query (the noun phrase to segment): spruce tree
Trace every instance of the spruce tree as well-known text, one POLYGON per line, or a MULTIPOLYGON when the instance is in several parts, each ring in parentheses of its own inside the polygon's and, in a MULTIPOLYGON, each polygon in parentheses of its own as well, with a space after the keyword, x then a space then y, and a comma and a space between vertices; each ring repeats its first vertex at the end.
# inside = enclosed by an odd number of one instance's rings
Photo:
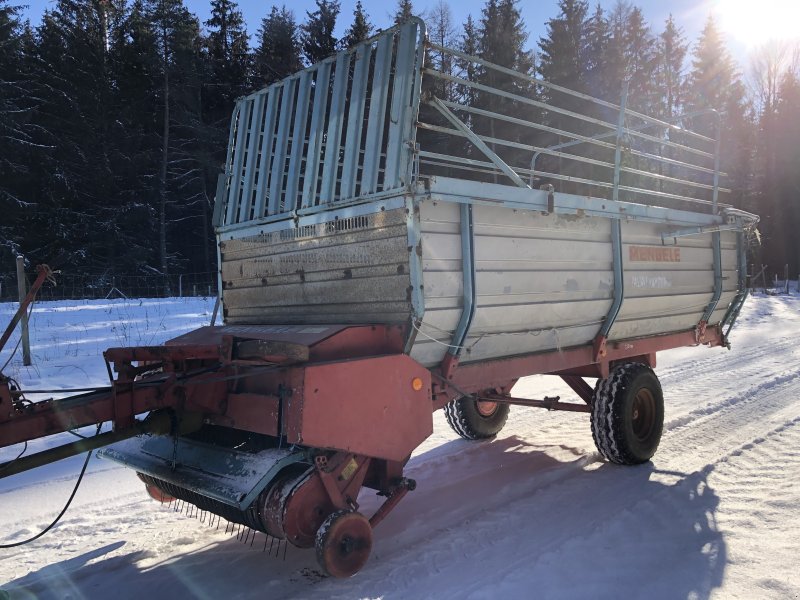
MULTIPOLYGON (((458 49, 464 53, 471 56, 477 56, 479 52, 479 34, 472 15, 468 15, 467 19, 463 26, 463 33, 457 45, 458 49)), ((477 82, 478 68, 478 64, 470 60, 465 60, 458 58, 456 62, 459 77, 468 81, 477 82)), ((461 102, 469 106, 475 105, 476 92, 474 88, 467 86, 460 86, 457 90, 461 102)))
POLYGON ((414 15, 414 8, 411 0, 397 0, 396 9, 393 18, 395 24, 402 23, 414 15))
POLYGON ((258 34, 259 44, 256 50, 254 60, 254 81, 256 85, 267 85, 280 80, 302 68, 301 49, 299 41, 299 32, 292 12, 283 5, 280 9, 273 6, 269 15, 263 19, 258 34))
MULTIPOLYGON (((443 0, 439 0, 433 9, 428 19, 428 37, 433 43, 446 48, 455 44, 455 30, 453 25, 452 14, 448 4, 443 0)), ((433 68, 447 75, 454 75, 454 56, 448 52, 436 50, 432 50, 426 58, 431 62, 433 68)), ((434 93, 443 100, 453 100, 455 95, 454 87, 450 81, 444 80, 436 80, 434 87, 434 93)))
POLYGON ((158 270, 165 275, 169 273, 171 260, 177 258, 169 251, 172 245, 192 244, 185 237, 191 230, 186 227, 169 229, 171 215, 167 213, 180 208, 181 218, 185 220, 187 208, 195 213, 202 200, 202 180, 199 160, 195 154, 198 144, 198 130, 200 126, 200 83, 202 74, 199 56, 199 23, 183 4, 182 0, 148 0, 149 17, 154 25, 156 45, 159 51, 161 124, 160 161, 157 180, 158 216, 158 270))
POLYGON ((340 4, 338 0, 315 0, 317 8, 311 12, 307 12, 307 20, 301 27, 302 48, 307 64, 314 64, 335 53, 338 45, 334 33, 337 18, 340 11, 340 4))
POLYGON ((656 80, 658 89, 661 94, 661 106, 659 112, 660 116, 667 118, 673 117, 680 113, 684 100, 686 85, 684 70, 684 65, 688 47, 681 28, 677 26, 672 15, 666 20, 665 27, 658 40, 657 67, 657 76, 656 80))
MULTIPOLYGON (((721 200, 730 202, 739 207, 750 208, 753 136, 744 86, 714 20, 709 18, 693 50, 692 68, 688 80, 686 98, 686 110, 691 111, 713 108, 721 114, 721 170, 728 173, 727 186, 733 191, 729 197, 721 196, 721 200)), ((713 138, 717 135, 716 118, 710 115, 693 118, 689 125, 693 130, 713 138)), ((769 234, 771 227, 771 210, 767 206, 762 217, 762 225, 769 234)))
MULTIPOLYGON (((539 72, 546 81, 581 92, 585 87, 585 82, 588 71, 587 34, 587 24, 588 4, 587 0, 559 0, 559 15, 549 20, 546 26, 546 34, 539 42, 540 53, 538 65, 539 72)), ((550 93, 545 90, 545 97, 551 97, 550 93)))
POLYGON ((779 87, 777 106, 775 116, 777 125, 776 154, 778 158, 775 173, 775 183, 776 205, 780 214, 780 228, 776 228, 774 235, 779 236, 785 241, 784 256, 777 256, 772 266, 776 269, 783 263, 789 263, 790 277, 800 271, 800 237, 796 234, 800 227, 800 152, 796 143, 800 136, 800 81, 796 72, 789 70, 783 77, 779 87))
POLYGON ((39 209, 32 216, 30 240, 36 260, 46 260, 63 253, 66 269, 101 269, 114 264, 117 245, 136 233, 118 228, 120 210, 113 167, 114 147, 111 131, 115 121, 113 87, 108 50, 109 31, 116 19, 115 12, 122 8, 117 4, 96 5, 74 0, 59 0, 53 9, 46 12, 39 28, 33 67, 37 73, 42 102, 36 114, 37 144, 52 147, 33 168, 35 172, 39 209))
MULTIPOLYGON (((495 64, 526 74, 532 74, 533 60, 531 53, 525 49, 528 34, 516 0, 487 0, 478 27, 478 53, 480 58, 495 64)), ((488 67, 477 66, 475 76, 477 81, 483 85, 522 96, 530 96, 534 89, 530 82, 488 67)), ((511 141, 532 142, 531 131, 508 122, 488 117, 476 117, 471 121, 478 133, 511 141)), ((476 90, 475 105, 483 109, 515 117, 533 119, 530 106, 495 94, 476 90)), ((497 144, 489 144, 511 166, 518 166, 525 152, 516 150, 497 144)), ((495 176, 494 180, 500 182, 499 178, 495 176)))
POLYGON ((580 61, 585 70, 583 86, 586 92, 595 97, 602 98, 607 95, 606 63, 610 34, 608 21, 600 4, 598 2, 593 13, 585 22, 585 42, 583 46, 583 57, 580 61))
POLYGON ((211 0, 211 18, 205 22, 208 32, 204 40, 207 56, 209 83, 206 87, 204 95, 204 110, 216 116, 220 110, 224 114, 229 114, 232 109, 232 101, 246 91, 249 68, 249 50, 248 37, 242 14, 236 3, 231 0, 211 0))
POLYGON ((370 22, 368 16, 364 10, 361 0, 358 0, 353 13, 354 17, 354 21, 345 33, 340 43, 342 48, 349 48, 369 38, 373 30, 373 26, 370 22))
POLYGON ((22 214, 34 208, 32 190, 34 183, 31 179, 30 165, 38 152, 33 144, 34 136, 30 121, 31 112, 36 106, 25 53, 25 33, 18 17, 18 8, 9 5, 6 0, 0 0, 0 205, 6 218, 0 224, 0 256, 5 264, 11 264, 20 247, 23 237, 19 224, 24 222, 22 214))

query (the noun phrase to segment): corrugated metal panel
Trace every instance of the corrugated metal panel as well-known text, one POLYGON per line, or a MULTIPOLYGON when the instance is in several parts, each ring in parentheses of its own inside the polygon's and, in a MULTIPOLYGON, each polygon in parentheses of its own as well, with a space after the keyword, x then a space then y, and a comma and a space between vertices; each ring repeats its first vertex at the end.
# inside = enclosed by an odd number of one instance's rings
MULTIPOLYGON (((605 219, 590 219, 476 205, 473 210, 475 238, 477 309, 462 357, 465 362, 581 344, 592 338, 610 306, 613 281, 609 221, 605 219)), ((426 308, 424 321, 411 355, 424 364, 433 365, 442 359, 461 313, 462 295, 459 213, 457 204, 424 202, 420 208, 422 234, 426 308)))
POLYGON ((223 242, 221 246, 223 293, 226 323, 404 323, 410 312, 407 231, 405 209, 397 209, 353 218, 330 221, 307 227, 285 229, 223 242))
MULTIPOLYGON (((538 212, 474 205, 477 309, 461 359, 465 362, 586 344, 594 339, 611 306, 613 290, 610 220, 604 218, 545 215, 538 212)), ((713 295, 713 264, 710 234, 681 238, 676 248, 661 246, 662 225, 623 221, 625 297, 620 314, 611 331, 611 339, 622 339, 689 329, 696 326, 713 295)), ((426 310, 423 323, 411 356, 430 366, 441 361, 462 311, 462 281, 458 204, 423 202, 420 213, 422 231, 426 310)), ((735 233, 723 232, 723 294, 714 317, 718 322, 736 292, 736 264, 735 233)))

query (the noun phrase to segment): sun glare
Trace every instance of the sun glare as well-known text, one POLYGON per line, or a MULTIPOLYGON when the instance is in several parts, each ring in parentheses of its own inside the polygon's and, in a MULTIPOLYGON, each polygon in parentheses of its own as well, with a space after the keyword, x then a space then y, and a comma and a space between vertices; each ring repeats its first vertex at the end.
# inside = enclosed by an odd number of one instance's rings
POLYGON ((767 41, 773 39, 792 40, 800 38, 800 0, 717 0, 716 9, 723 30, 750 47, 762 44, 767 41))

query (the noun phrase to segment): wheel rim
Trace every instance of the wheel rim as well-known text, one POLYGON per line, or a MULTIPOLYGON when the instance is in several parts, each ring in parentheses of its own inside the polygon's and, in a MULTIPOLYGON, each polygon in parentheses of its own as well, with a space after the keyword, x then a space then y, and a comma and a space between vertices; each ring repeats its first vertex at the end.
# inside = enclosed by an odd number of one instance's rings
POLYGON ((499 405, 497 402, 487 401, 476 401, 476 409, 479 415, 483 417, 491 417, 497 410, 499 405))
POLYGON ((372 546, 372 531, 368 520, 359 513, 334 513, 327 522, 329 526, 317 541, 317 553, 321 566, 332 576, 342 578, 351 576, 358 572, 367 562, 372 546))
POLYGON ((651 391, 646 388, 641 388, 636 394, 633 401, 631 415, 632 428, 634 436, 639 442, 647 441, 651 436, 655 428, 656 418, 656 404, 655 399, 651 391))

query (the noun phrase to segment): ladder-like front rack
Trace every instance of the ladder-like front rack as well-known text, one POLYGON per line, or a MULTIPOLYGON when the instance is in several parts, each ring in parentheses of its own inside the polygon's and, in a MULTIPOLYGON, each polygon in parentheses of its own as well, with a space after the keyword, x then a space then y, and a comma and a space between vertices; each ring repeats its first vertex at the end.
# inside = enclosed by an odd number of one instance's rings
POLYGON ((403 24, 239 100, 232 119, 225 172, 219 179, 214 224, 224 226, 264 219, 279 220, 359 199, 366 200, 403 189, 410 183, 413 152, 414 124, 417 115, 425 31, 423 21, 412 19, 403 24))

